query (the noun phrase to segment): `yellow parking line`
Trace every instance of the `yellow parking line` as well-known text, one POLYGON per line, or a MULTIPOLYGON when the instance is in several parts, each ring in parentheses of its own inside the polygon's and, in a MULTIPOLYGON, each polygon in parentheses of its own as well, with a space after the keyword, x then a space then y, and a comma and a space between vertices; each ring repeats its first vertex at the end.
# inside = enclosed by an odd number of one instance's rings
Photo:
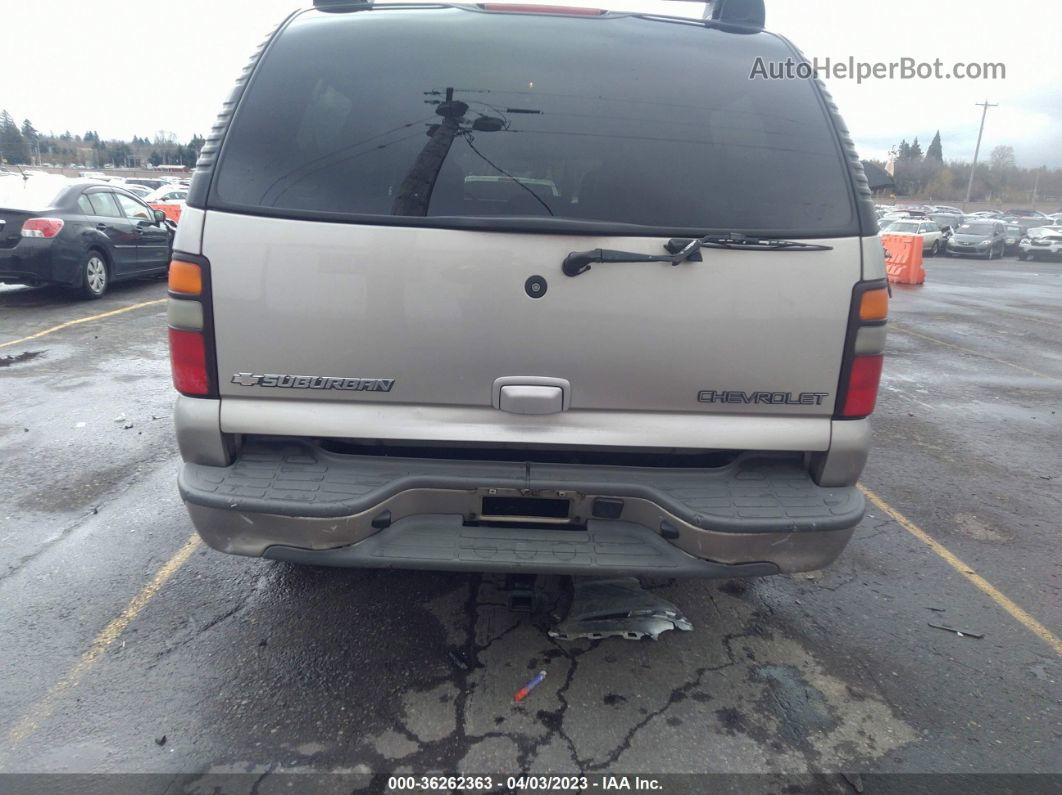
POLYGON ((170 560, 165 563, 148 583, 128 604, 121 614, 109 623, 97 636, 89 648, 67 674, 48 690, 43 698, 31 707, 7 734, 6 743, 10 746, 22 741, 39 728, 40 724, 50 716, 63 693, 77 685, 84 674, 117 639, 172 576, 184 564, 199 545, 200 541, 198 535, 192 535, 170 560))
POLYGON ((1020 623, 1054 649, 1057 655, 1062 656, 1062 640, 977 573, 949 550, 930 536, 900 512, 893 508, 874 492, 860 484, 859 488, 874 505, 889 516, 908 532, 931 549, 936 554, 995 602, 1020 623))
POLYGON ((70 321, 60 324, 23 338, 0 344, 0 348, 8 347, 27 342, 75 325, 103 319, 145 307, 165 303, 167 299, 159 299, 139 303, 114 310, 70 321))
POLYGON ((1048 375, 1029 368, 957 345, 908 329, 894 322, 890 322, 890 329, 914 336, 954 349, 1030 373, 1038 377, 1056 380, 1060 380, 1059 376, 1048 375))

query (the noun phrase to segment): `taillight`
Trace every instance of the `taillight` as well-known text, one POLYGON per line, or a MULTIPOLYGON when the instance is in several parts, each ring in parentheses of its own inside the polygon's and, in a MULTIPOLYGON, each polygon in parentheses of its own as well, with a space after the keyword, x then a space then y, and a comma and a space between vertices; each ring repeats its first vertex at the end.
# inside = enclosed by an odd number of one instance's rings
POLYGON ((205 341, 202 332, 186 331, 169 328, 169 338, 172 375, 174 387, 183 394, 193 396, 206 396, 210 394, 210 382, 207 365, 205 341))
POLYGON ((214 356, 214 345, 210 312, 209 291, 209 264, 204 258, 176 253, 170 265, 168 281, 170 294, 168 309, 169 338, 171 365, 174 387, 184 395, 198 397, 212 397, 217 395, 214 356))
POLYGON ((854 290, 849 320, 849 325, 835 416, 842 419, 857 419, 867 417, 874 412, 883 364, 889 296, 887 284, 883 281, 859 283, 854 290))
POLYGON ((43 218, 32 218, 25 221, 21 230, 21 236, 28 238, 55 238, 64 227, 64 223, 63 219, 42 217, 43 218))
POLYGON ((875 355, 871 356, 856 356, 852 362, 842 415, 847 418, 866 417, 873 413, 875 406, 883 363, 884 355, 875 355))

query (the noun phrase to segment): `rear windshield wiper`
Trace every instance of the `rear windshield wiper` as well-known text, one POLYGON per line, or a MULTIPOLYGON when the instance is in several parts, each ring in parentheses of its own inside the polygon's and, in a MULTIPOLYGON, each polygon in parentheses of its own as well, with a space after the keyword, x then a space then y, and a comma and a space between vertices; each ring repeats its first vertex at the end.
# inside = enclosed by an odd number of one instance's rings
POLYGON ((571 278, 585 272, 595 263, 619 263, 666 262, 676 266, 687 261, 697 262, 702 261, 700 249, 705 247, 735 250, 749 250, 770 251, 793 250, 819 251, 832 250, 831 246, 759 236, 748 236, 738 233, 708 235, 698 239, 672 239, 665 245, 668 255, 651 255, 607 249, 597 249, 579 252, 571 252, 565 259, 562 266, 563 272, 571 278))

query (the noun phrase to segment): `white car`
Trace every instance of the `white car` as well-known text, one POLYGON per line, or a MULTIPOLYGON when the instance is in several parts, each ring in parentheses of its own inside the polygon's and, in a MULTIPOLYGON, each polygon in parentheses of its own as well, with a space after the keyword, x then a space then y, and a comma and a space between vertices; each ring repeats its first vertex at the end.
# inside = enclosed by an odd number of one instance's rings
POLYGON ((124 182, 117 182, 117 186, 143 199, 150 194, 154 192, 151 188, 142 185, 124 182))
POLYGON ((155 204, 184 203, 188 194, 188 189, 182 186, 171 184, 166 184, 144 196, 144 200, 149 204, 155 204))
POLYGON ((881 229, 881 235, 912 235, 921 236, 923 243, 923 252, 933 256, 938 255, 944 247, 943 231, 937 223, 928 219, 909 218, 896 220, 883 225, 881 229))
POLYGON ((1028 259, 1038 259, 1042 257, 1057 257, 1062 255, 1062 228, 1047 226, 1029 229, 1026 235, 1019 243, 1018 259, 1024 261, 1028 259))

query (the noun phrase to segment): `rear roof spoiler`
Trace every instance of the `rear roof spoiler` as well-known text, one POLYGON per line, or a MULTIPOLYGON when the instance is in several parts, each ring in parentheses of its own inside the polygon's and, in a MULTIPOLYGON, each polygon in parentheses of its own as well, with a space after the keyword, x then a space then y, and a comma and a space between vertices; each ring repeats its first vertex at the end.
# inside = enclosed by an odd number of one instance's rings
POLYGON ((314 0, 314 7, 319 10, 327 12, 343 12, 372 9, 373 4, 372 0, 314 0))
MULTIPOLYGON (((765 7, 764 0, 706 0, 705 16, 724 24, 755 30, 763 30, 765 26, 765 7)), ((373 0, 314 0, 314 7, 319 10, 329 12, 344 12, 370 9, 373 5, 373 0)))

